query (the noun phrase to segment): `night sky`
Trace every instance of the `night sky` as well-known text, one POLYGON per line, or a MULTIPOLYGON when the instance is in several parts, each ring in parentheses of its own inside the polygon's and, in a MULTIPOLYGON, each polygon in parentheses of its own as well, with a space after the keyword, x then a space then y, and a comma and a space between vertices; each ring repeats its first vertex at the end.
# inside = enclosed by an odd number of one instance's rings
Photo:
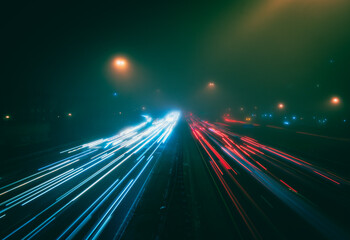
POLYGON ((13 112, 44 104, 47 108, 77 111, 108 102, 115 91, 118 95, 117 106, 133 108, 144 105, 150 108, 169 108, 176 107, 186 110, 202 111, 257 106, 268 111, 281 101, 293 112, 328 112, 327 103, 332 96, 338 96, 342 102, 339 112, 349 115, 350 87, 350 2, 346 0, 289 0, 243 1, 200 1, 196 2, 182 1, 167 2, 123 1, 66 3, 49 1, 33 3, 24 1, 8 3, 1 9, 1 112, 13 112), (114 74, 109 65, 115 56, 125 56, 130 62, 130 73, 127 77, 114 74), (216 88, 210 92, 207 88, 208 82, 215 82, 216 88))

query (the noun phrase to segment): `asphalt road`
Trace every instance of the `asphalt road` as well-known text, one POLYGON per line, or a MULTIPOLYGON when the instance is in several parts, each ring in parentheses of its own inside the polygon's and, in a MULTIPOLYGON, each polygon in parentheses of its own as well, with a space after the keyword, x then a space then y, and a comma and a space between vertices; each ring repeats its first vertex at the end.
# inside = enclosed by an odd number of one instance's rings
MULTIPOLYGON (((225 197, 225 201, 234 217, 239 230, 239 236, 243 239, 279 239, 283 238, 292 239, 300 238, 313 239, 329 238, 344 239, 350 237, 345 229, 349 229, 349 223, 348 216, 350 212, 348 204, 349 194, 349 181, 326 169, 318 166, 315 162, 310 163, 306 158, 296 157, 280 148, 276 149, 273 145, 265 145, 254 139, 242 134, 237 134, 233 129, 244 128, 245 125, 235 126, 219 123, 210 123, 193 116, 188 116, 187 120, 191 128, 192 133, 210 169, 210 173, 214 176, 214 180, 219 186, 219 192, 225 197)), ((278 137, 275 141, 279 147, 278 137)), ((241 133, 246 131, 241 129, 241 133)))
POLYGON ((0 238, 5 239, 73 239, 87 238, 92 239, 215 239, 348 239, 350 184, 346 174, 347 160, 332 159, 335 154, 329 154, 325 146, 336 146, 338 152, 346 150, 346 143, 323 137, 311 144, 307 141, 317 136, 293 133, 276 128, 253 128, 244 124, 210 123, 193 116, 187 116, 175 127, 177 116, 173 115, 154 122, 147 121, 111 137, 68 148, 59 152, 55 149, 43 152, 0 171, 0 238), (327 153, 320 157, 303 151, 307 142, 314 150, 327 153))
MULTIPOLYGON (((145 122, 131 128, 126 129, 112 137, 101 139, 65 150, 58 153, 51 152, 39 157, 47 159, 41 167, 26 165, 29 174, 22 176, 17 171, 2 175, 0 193, 0 235, 2 239, 67 239, 76 238, 80 239, 113 238, 121 234, 133 209, 136 205, 140 197, 154 167, 164 148, 165 143, 172 131, 178 119, 178 113, 168 114, 165 118, 152 121, 147 118, 145 122)), ((23 170, 23 165, 17 167, 23 170)), ((39 165, 40 162, 32 160, 39 165)))
POLYGON ((176 128, 168 145, 169 149, 160 159, 153 175, 148 185, 131 221, 123 235, 122 239, 126 240, 133 239, 213 239, 236 238, 238 231, 237 227, 234 223, 234 219, 224 200, 224 196, 220 194, 218 186, 210 172, 205 162, 205 157, 198 151, 199 149, 190 132, 187 122, 183 119, 176 128))
POLYGON ((244 136, 248 136, 263 142, 266 144, 282 149, 287 152, 291 153, 295 156, 299 156, 307 159, 311 162, 313 162, 319 166, 323 167, 336 172, 345 176, 349 176, 350 172, 350 166, 349 162, 350 158, 348 153, 348 149, 350 145, 350 136, 334 136, 328 132, 317 132, 313 129, 305 129, 291 128, 287 126, 278 126, 266 124, 267 125, 261 124, 255 125, 251 124, 233 123, 221 121, 222 126, 227 127, 234 133, 244 136))

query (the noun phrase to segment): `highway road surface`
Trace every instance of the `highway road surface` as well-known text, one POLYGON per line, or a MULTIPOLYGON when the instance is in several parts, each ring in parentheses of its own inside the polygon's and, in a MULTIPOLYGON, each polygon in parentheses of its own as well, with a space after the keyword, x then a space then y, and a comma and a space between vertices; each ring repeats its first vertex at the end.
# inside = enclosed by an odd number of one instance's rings
POLYGON ((232 132, 229 125, 222 123, 210 123, 190 114, 186 117, 191 131, 205 162, 209 169, 208 174, 212 175, 214 180, 218 186, 218 192, 224 197, 224 202, 228 205, 238 232, 238 238, 247 239, 278 239, 282 238, 295 239, 305 238, 310 239, 345 239, 349 237, 347 232, 349 211, 349 181, 337 175, 306 160, 270 146, 264 145, 255 139, 232 132))
POLYGON ((145 116, 145 121, 138 125, 124 130, 112 137, 97 140, 61 151, 59 159, 52 160, 51 156, 39 169, 27 169, 32 173, 26 176, 8 175, 1 179, 0 196, 0 238, 5 239, 71 239, 75 238, 82 239, 111 238, 116 237, 121 233, 131 211, 136 204, 163 149, 179 118, 179 112, 171 112, 162 119, 153 120, 149 116, 145 116))
MULTIPOLYGON (((56 152, 44 152, 39 161, 34 159, 27 163, 19 162, 11 167, 11 171, 1 173, 0 186, 0 239, 180 239, 349 239, 350 187, 348 176, 329 169, 315 160, 282 147, 283 136, 290 136, 283 131, 266 143, 251 136, 243 124, 234 126, 229 122, 208 122, 189 113, 180 120, 179 112, 173 112, 160 119, 152 119, 148 116, 138 125, 125 129, 112 137, 100 139, 56 152)), ((264 129, 262 135, 269 134, 264 129)))

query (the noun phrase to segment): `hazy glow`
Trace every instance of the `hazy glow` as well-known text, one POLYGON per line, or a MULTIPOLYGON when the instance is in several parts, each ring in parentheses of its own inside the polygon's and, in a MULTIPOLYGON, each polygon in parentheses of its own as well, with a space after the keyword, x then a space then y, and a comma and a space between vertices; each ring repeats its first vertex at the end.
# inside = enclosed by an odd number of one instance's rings
POLYGON ((278 106, 279 109, 283 109, 285 107, 283 103, 279 103, 278 106))

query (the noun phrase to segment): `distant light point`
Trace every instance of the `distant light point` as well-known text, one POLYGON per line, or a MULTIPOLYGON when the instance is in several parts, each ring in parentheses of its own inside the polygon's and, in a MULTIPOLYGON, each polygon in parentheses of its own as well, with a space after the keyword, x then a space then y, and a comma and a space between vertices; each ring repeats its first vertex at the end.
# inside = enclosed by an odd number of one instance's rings
POLYGON ((71 117, 73 115, 70 113, 68 113, 68 116, 71 117))
POLYGON ((279 109, 284 109, 285 107, 283 103, 279 103, 278 106, 279 109))
POLYGON ((6 115, 5 118, 6 119, 10 119, 10 115, 6 115))
POLYGON ((211 88, 215 87, 215 83, 213 82, 209 82, 208 86, 211 88))

